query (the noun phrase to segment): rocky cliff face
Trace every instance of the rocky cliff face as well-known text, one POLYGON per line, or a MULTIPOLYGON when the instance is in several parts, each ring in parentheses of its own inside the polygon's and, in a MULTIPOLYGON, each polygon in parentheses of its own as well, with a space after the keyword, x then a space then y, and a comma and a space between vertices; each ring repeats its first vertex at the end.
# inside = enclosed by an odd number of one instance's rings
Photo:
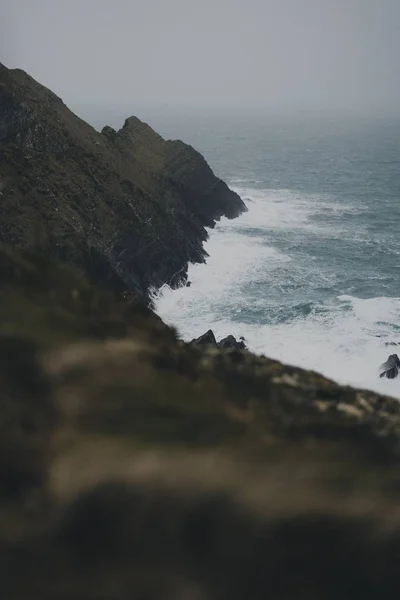
POLYGON ((131 116, 119 132, 106 126, 101 134, 73 114, 57 96, 20 70, 9 70, 0 64, 0 186, 2 217, 0 228, 0 240, 17 245, 36 248, 82 268, 94 282, 116 289, 127 290, 143 296, 151 286, 157 287, 167 282, 174 286, 185 279, 188 261, 203 262, 206 255, 202 245, 207 236, 205 226, 212 226, 223 214, 232 219, 246 209, 240 198, 215 176, 202 156, 192 148, 180 142, 165 141, 147 125, 131 116))

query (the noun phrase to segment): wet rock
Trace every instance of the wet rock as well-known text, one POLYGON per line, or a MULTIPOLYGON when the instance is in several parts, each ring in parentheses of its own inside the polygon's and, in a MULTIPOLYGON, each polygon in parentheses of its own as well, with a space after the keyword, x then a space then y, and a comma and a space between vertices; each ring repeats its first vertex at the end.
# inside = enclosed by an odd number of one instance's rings
POLYGON ((204 334, 197 338, 192 340, 190 343, 194 345, 203 346, 211 346, 217 348, 218 346, 215 336, 212 330, 210 329, 204 334))
POLYGON ((218 342, 218 347, 223 348, 229 348, 242 350, 247 348, 244 342, 244 338, 242 337, 241 337, 238 342, 235 337, 233 335, 229 335, 218 342))
POLYGON ((395 379, 398 375, 400 364, 400 360, 397 354, 394 354, 389 356, 386 362, 381 365, 379 369, 381 378, 385 377, 389 379, 395 379))
POLYGON ((247 348, 243 336, 238 341, 232 334, 222 339, 218 343, 214 334, 211 329, 204 334, 198 338, 191 341, 190 343, 196 345, 208 345, 212 346, 216 348, 227 349, 232 349, 243 350, 247 348))

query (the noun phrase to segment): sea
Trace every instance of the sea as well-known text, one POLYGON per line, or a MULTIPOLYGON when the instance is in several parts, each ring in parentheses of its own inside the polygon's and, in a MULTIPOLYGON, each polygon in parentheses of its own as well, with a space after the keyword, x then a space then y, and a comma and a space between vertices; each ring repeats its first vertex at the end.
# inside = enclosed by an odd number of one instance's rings
POLYGON ((250 351, 293 365, 314 370, 340 383, 373 390, 400 398, 400 377, 395 380, 379 379, 378 367, 391 353, 400 352, 400 117, 389 115, 325 114, 247 115, 161 114, 148 115, 147 121, 162 135, 171 139, 179 138, 192 145, 204 155, 216 174, 241 196, 249 211, 234 220, 222 219, 210 233, 205 248, 209 256, 205 265, 189 265, 190 286, 173 291, 166 286, 156 296, 156 312, 168 323, 176 327, 183 340, 191 340, 211 328, 218 339, 231 334, 244 337, 250 351))

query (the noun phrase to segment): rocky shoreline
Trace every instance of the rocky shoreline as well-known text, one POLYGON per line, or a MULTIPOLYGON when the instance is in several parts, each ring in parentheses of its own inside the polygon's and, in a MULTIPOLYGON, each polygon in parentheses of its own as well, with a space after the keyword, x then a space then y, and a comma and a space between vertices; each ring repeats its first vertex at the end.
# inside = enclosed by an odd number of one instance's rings
POLYGON ((120 132, 107 128, 100 134, 74 116, 56 96, 22 72, 0 68, 0 352, 0 570, 2 594, 8 600, 125 600, 130 597, 157 600, 299 600, 392 599, 400 585, 398 562, 400 539, 399 521, 400 403, 395 399, 339 385, 314 372, 292 367, 247 351, 244 339, 217 339, 211 330, 187 344, 148 307, 148 287, 185 282, 188 261, 204 260, 205 229, 223 215, 233 218, 245 209, 241 199, 215 177, 201 155, 181 142, 166 142, 136 118, 128 119, 120 132))

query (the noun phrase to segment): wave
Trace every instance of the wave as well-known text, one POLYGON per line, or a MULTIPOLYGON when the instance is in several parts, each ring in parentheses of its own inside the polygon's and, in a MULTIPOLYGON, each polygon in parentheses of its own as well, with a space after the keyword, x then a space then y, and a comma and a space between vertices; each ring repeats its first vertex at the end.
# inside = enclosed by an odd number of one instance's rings
MULTIPOLYGON (((341 383, 374 390, 400 398, 400 382, 378 379, 378 367, 393 350, 385 344, 400 342, 400 299, 383 296, 366 299, 340 292, 337 270, 325 265, 318 254, 313 255, 303 250, 311 234, 323 235, 325 239, 335 234, 335 224, 327 220, 319 222, 315 218, 325 214, 346 216, 359 208, 337 203, 328 196, 305 195, 287 190, 261 190, 242 186, 235 189, 244 198, 252 199, 249 211, 233 221, 222 219, 211 233, 205 248, 210 256, 205 265, 189 265, 191 286, 172 291, 165 286, 156 297, 156 311, 166 322, 175 326, 186 341, 212 328, 218 338, 231 334, 245 337, 250 350, 299 367, 315 370, 341 383)), ((337 222, 338 231, 343 230, 343 223, 337 222)), ((352 232, 355 240, 361 229, 352 232)), ((338 260, 344 262, 339 253, 338 260)))

